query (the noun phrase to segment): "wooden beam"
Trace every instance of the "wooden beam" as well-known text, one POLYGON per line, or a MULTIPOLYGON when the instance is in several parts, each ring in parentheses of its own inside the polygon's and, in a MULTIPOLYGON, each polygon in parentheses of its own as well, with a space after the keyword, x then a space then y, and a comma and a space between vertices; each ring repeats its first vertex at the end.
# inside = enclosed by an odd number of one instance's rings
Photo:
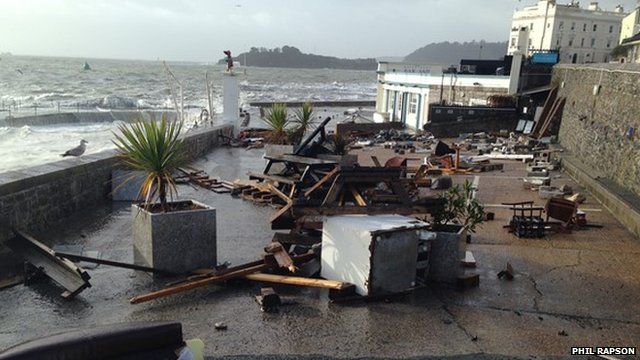
POLYGON ((353 185, 349 184, 348 187, 357 205, 362 207, 367 206, 367 203, 361 195, 353 185))
POLYGON ((382 167, 382 165, 377 157, 377 156, 372 155, 371 158, 374 163, 376 167, 382 167))
POLYGON ((287 204, 292 202, 292 199, 279 190, 276 186, 270 183, 268 186, 269 191, 281 199, 287 204))
POLYGON ((304 195, 305 197, 309 197, 310 195, 324 184, 330 180, 340 169, 340 168, 341 167, 337 166, 317 182, 309 189, 305 191, 304 195))
POLYGON ((168 296, 193 289, 204 286, 221 282, 240 277, 267 269, 269 265, 261 264, 238 270, 229 272, 222 275, 208 277, 203 279, 197 280, 166 288, 143 295, 136 296, 130 299, 130 304, 136 304, 168 296))
POLYGON ((330 280, 310 278, 290 276, 277 275, 258 273, 252 273, 254 274, 245 275, 244 278, 254 281, 266 282, 300 286, 313 287, 342 290, 350 286, 351 284, 334 280, 330 280))
POLYGON ((291 209, 293 205, 293 202, 290 201, 283 207, 271 217, 270 222, 272 222, 274 221, 283 215, 291 209))
POLYGON ((339 175, 335 177, 334 181, 326 195, 324 200, 323 201, 322 206, 324 206, 332 204, 335 202, 343 187, 343 183, 342 180, 341 175, 339 175))

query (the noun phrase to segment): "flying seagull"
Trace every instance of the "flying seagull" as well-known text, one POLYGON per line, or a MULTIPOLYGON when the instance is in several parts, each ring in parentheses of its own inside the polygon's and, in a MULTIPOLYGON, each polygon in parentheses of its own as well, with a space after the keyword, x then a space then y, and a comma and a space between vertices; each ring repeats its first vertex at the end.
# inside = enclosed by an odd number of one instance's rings
POLYGON ((86 149, 86 145, 84 144, 88 143, 88 142, 84 140, 80 140, 80 145, 67 151, 63 154, 61 154, 62 157, 71 156, 78 156, 82 155, 85 151, 86 149))

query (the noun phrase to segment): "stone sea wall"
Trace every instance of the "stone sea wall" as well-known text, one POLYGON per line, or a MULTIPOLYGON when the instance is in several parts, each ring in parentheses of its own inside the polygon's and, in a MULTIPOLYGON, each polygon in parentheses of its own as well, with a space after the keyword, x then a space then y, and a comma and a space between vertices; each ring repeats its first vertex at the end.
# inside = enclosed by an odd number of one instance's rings
MULTIPOLYGON (((11 263, 5 243, 13 228, 39 232, 53 224, 72 217, 73 215, 109 201, 111 189, 111 171, 120 167, 115 150, 110 150, 95 154, 85 155, 78 158, 69 158, 56 162, 30 168, 0 174, 0 278, 4 270, 16 265, 11 263)), ((194 159, 203 155, 221 144, 219 134, 229 134, 232 126, 225 125, 202 128, 185 136, 186 151, 189 158, 194 159)))
POLYGON ((640 196, 640 110, 640 64, 566 64, 554 66, 552 83, 560 88, 558 96, 567 97, 559 133, 559 141, 573 156, 622 188, 640 196))
POLYGON ((70 124, 91 123, 120 121, 131 122, 141 118, 148 119, 152 116, 158 119, 164 115, 170 120, 174 120, 176 116, 175 112, 151 111, 144 110, 136 111, 130 111, 123 110, 119 111, 95 112, 61 113, 27 116, 11 117, 0 120, 0 126, 5 126, 18 127, 26 125, 33 126, 42 126, 62 124, 70 124))

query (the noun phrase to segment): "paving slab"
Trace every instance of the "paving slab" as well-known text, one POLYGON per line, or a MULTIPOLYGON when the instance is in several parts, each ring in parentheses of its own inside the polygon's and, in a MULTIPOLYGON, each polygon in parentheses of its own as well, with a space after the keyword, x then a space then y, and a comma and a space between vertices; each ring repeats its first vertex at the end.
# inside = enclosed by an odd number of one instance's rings
MULTIPOLYGON (((259 292, 260 284, 239 282, 223 286, 210 286, 148 303, 129 305, 128 298, 163 287, 164 282, 144 273, 101 265, 90 272, 92 286, 71 302, 58 297, 60 291, 47 282, 21 285, 0 291, 0 350, 32 338, 72 329, 125 321, 170 320, 182 322, 186 338, 198 337, 204 340, 208 357, 241 358, 287 358, 336 357, 489 359, 512 358, 564 358, 569 354, 569 346, 637 346, 640 341, 640 271, 640 242, 587 195, 588 220, 605 227, 564 234, 549 234, 542 239, 518 239, 503 228, 510 216, 510 211, 501 207, 489 208, 496 213, 496 220, 484 223, 472 237, 469 248, 476 258, 480 287, 463 291, 444 286, 432 285, 391 301, 364 302, 349 304, 330 303, 324 290, 274 286, 281 296, 294 300, 294 304, 282 307, 279 314, 263 314, 253 298, 259 292), (516 275, 513 281, 498 280, 497 274, 508 262, 513 265, 516 275), (215 331, 212 325, 221 321, 228 325, 228 331, 215 331), (558 335, 563 330, 568 336, 558 335)), ((216 208, 218 216, 218 259, 236 264, 256 260, 273 234, 268 221, 275 209, 187 185, 179 185, 180 197, 194 199, 216 208)), ((133 261, 129 204, 116 202, 112 206, 97 207, 36 236, 48 245, 82 245, 85 251, 100 251, 102 257, 118 261, 133 261)), ((487 204, 524 199, 544 203, 535 192, 522 189, 523 163, 506 161, 504 171, 500 171, 453 177, 456 184, 479 177, 478 199, 487 204)), ((219 148, 193 164, 210 175, 228 180, 245 179, 247 171, 261 171, 264 165, 262 150, 219 148)), ((394 155, 392 151, 376 148, 365 153, 378 153, 381 162, 394 155)), ((562 174, 558 173, 573 189, 581 188, 562 174)))

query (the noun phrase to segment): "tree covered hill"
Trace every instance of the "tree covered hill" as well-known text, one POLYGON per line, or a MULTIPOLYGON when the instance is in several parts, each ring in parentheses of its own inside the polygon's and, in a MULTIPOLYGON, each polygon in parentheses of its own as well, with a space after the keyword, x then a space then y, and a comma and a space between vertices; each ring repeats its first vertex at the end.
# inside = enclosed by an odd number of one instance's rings
MULTIPOLYGON (((325 68, 342 69, 365 70, 374 70, 378 67, 375 58, 349 59, 302 53, 298 48, 290 46, 284 46, 281 48, 276 48, 272 49, 252 47, 249 52, 244 52, 233 58, 235 62, 238 62, 243 65, 262 67, 304 68, 325 68)), ((221 59, 218 63, 224 63, 225 59, 221 59)))

